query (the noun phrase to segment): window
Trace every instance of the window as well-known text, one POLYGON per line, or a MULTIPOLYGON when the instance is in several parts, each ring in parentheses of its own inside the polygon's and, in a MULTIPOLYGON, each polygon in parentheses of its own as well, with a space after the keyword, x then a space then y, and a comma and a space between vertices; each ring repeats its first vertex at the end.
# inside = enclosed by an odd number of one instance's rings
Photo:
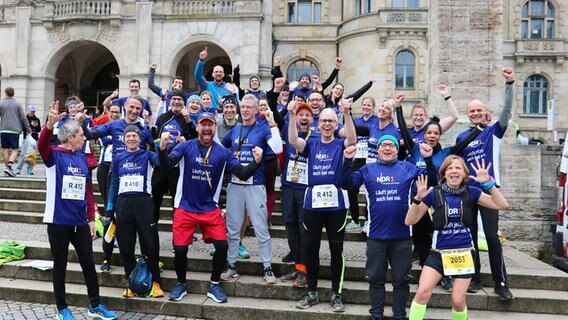
POLYGON ((322 6, 321 2, 313 2, 310 0, 297 0, 292 2, 288 2, 288 23, 321 23, 322 10, 322 6))
POLYGON ((392 7, 395 8, 418 8, 418 4, 419 0, 392 0, 392 7))
POLYGON ((531 114, 547 114, 548 88, 548 82, 544 76, 538 75, 532 75, 527 78, 524 83, 523 94, 523 107, 524 113, 531 114))
POLYGON ((523 5, 522 9, 521 36, 524 39, 533 38, 537 39, 548 38, 554 38, 554 20, 555 10, 553 4, 547 0, 531 0, 523 5))
POLYGON ((355 0, 355 11, 356 15, 364 14, 367 13, 371 12, 372 6, 372 0, 355 0))
POLYGON ((406 50, 402 50, 396 54, 395 61, 395 85, 397 89, 414 89, 415 69, 415 58, 414 54, 410 51, 406 50))
POLYGON ((319 70, 315 64, 308 60, 297 60, 288 67, 287 74, 287 78, 290 82, 293 81, 299 80, 300 76, 305 73, 308 73, 310 76, 315 74, 319 74, 319 70))

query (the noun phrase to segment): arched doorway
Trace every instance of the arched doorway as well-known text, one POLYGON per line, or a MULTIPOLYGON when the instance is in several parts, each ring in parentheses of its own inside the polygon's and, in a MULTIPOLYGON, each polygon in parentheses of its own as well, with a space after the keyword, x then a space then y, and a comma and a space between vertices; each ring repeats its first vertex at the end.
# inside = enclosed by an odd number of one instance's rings
POLYGON ((195 81, 194 73, 196 64, 199 57, 199 53, 207 46, 208 56, 205 62, 204 70, 205 78, 210 81, 212 80, 212 71, 215 65, 220 65, 224 68, 225 76, 232 76, 232 71, 233 67, 229 57, 225 50, 216 44, 209 42, 200 41, 188 45, 181 50, 178 56, 179 60, 176 68, 175 65, 176 61, 174 61, 174 66, 176 71, 176 75, 183 77, 184 81, 184 89, 191 92, 195 92, 198 91, 198 87, 195 81))
POLYGON ((56 79, 54 97, 63 103, 69 96, 77 95, 83 102, 91 115, 95 115, 97 106, 102 106, 102 100, 119 87, 119 80, 117 76, 120 72, 118 64, 112 53, 105 47, 97 43, 89 41, 77 41, 69 45, 67 50, 60 52, 60 56, 55 58, 61 59, 56 69, 55 74, 56 79))

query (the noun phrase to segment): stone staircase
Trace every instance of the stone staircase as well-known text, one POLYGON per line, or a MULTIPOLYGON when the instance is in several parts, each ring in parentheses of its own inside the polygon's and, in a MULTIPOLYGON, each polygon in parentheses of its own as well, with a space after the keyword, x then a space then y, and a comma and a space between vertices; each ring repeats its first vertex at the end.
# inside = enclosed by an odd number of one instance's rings
MULTIPOLYGON (((166 297, 158 299, 144 298, 123 299, 121 293, 124 289, 124 277, 118 250, 113 253, 113 273, 99 274, 102 301, 112 309, 133 312, 160 314, 170 316, 221 319, 329 319, 369 319, 368 284, 364 281, 365 273, 364 259, 347 259, 343 297, 347 308, 344 314, 333 314, 327 302, 330 298, 329 260, 322 260, 320 287, 321 303, 307 310, 296 310, 293 305, 305 291, 294 288, 289 284, 279 282, 272 286, 265 285, 261 280, 262 264, 258 255, 238 262, 239 278, 221 284, 230 298, 228 303, 218 304, 206 298, 205 294, 210 274, 211 259, 206 250, 192 250, 192 247, 204 246, 197 243, 189 249, 188 284, 189 294, 181 302, 169 302, 166 297)), ((50 271, 42 271, 29 266, 33 260, 51 260, 47 238, 40 235, 46 229, 41 224, 45 195, 45 182, 40 178, 0 178, 0 227, 2 240, 16 240, 27 245, 25 260, 8 263, 0 267, 0 299, 44 303, 54 303, 50 271)), ((568 312, 568 275, 522 253, 505 246, 505 256, 510 278, 511 289, 515 296, 513 301, 504 304, 493 292, 486 254, 482 253, 483 269, 482 279, 485 289, 475 294, 468 294, 468 307, 470 311, 470 319, 566 319, 568 312)), ((166 267, 162 275, 162 288, 168 292, 176 285, 176 277, 173 268, 173 254, 166 239, 171 229, 171 198, 165 197, 160 223, 161 237, 161 259, 166 267)), ((67 274, 67 295, 69 305, 85 306, 88 301, 81 271, 75 255, 71 251, 67 274)), ((436 287, 427 312, 427 319, 451 319, 450 308, 450 293, 436 287)), ((275 243, 280 243, 284 249, 285 232, 281 222, 280 207, 278 203, 272 220, 273 224, 271 232, 275 243)), ((351 251, 364 251, 364 234, 346 234, 345 252, 349 258, 351 251)), ((280 262, 280 258, 274 257, 273 268, 277 276, 286 273, 292 266, 280 262)), ((416 263, 412 269, 411 298, 416 291, 420 268, 416 263)), ((95 261, 102 262, 101 239, 94 242, 95 261)), ((387 306, 392 301, 392 286, 387 284, 387 306)), ((384 316, 391 320, 392 314, 388 306, 384 316)), ((327 250, 323 245, 322 254, 327 250)), ((95 199, 100 200, 98 192, 95 199)))

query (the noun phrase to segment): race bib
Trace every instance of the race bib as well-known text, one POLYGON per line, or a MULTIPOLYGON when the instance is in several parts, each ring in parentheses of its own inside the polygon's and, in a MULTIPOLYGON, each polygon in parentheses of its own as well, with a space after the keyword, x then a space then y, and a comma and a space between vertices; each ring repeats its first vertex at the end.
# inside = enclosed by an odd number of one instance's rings
POLYGON ((119 190, 119 194, 129 192, 143 192, 143 189, 144 177, 139 175, 133 175, 129 176, 124 176, 120 177, 119 190))
MULTIPOLYGON (((254 175, 249 178, 248 180, 244 181, 240 179, 234 175, 232 175, 231 178, 231 182, 236 184, 245 185, 252 185, 253 183, 253 181, 254 175)), ((242 164, 243 166, 247 166, 249 164, 242 164)))
POLYGON ((326 185, 317 185, 312 188, 312 208, 325 208, 338 207, 339 203, 338 190, 336 186, 331 184, 326 185))
POLYGON ((307 164, 302 162, 299 162, 289 161, 287 170, 286 181, 306 185, 308 184, 307 171, 307 164))
POLYGON ((356 146, 357 149, 356 150, 355 158, 359 159, 362 158, 367 158, 368 156, 368 142, 358 142, 356 146))
POLYGON ((366 164, 373 163, 377 162, 377 159, 375 158, 369 158, 369 156, 366 160, 366 164))
POLYGON ((106 147, 103 158, 103 162, 111 162, 112 160, 112 151, 113 147, 112 144, 110 144, 106 147))
POLYGON ((82 177, 69 175, 64 175, 62 181, 62 190, 61 197, 62 199, 77 200, 85 200, 86 182, 86 177, 82 177))
POLYGON ((465 248, 467 249, 443 250, 440 251, 441 254, 444 273, 445 276, 449 276, 467 274, 472 274, 475 272, 473 258, 471 252, 471 248, 465 248))

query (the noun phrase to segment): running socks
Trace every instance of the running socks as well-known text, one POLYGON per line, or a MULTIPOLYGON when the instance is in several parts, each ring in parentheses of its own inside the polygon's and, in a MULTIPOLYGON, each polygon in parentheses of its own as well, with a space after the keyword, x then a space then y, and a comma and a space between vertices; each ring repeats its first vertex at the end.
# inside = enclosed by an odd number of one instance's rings
POLYGON ((466 305, 463 311, 456 311, 456 310, 452 308, 452 318, 455 320, 467 320, 468 316, 468 310, 466 305))
MULTIPOLYGON (((409 320, 423 320, 426 312, 427 305, 425 304, 420 304, 416 302, 413 299, 411 306, 409 314, 409 320)), ((452 309, 452 315, 454 311, 452 309)), ((459 318, 459 319, 463 319, 462 318, 459 318)), ((466 319, 467 318, 463 318, 464 319, 466 319)), ((467 312, 466 315, 467 317, 467 312)))

